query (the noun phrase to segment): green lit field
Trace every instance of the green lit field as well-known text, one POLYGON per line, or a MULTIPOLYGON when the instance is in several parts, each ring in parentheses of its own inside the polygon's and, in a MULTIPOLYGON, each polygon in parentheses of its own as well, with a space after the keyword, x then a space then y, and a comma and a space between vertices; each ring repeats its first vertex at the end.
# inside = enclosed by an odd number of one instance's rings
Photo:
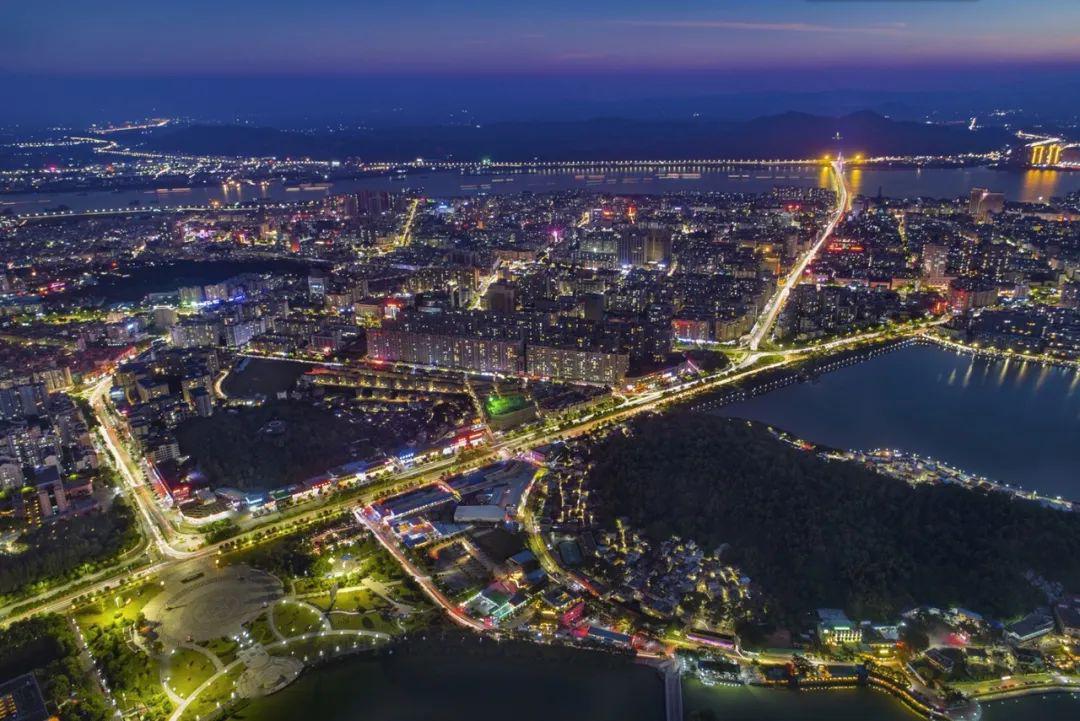
POLYGON ((374 611, 362 614, 355 614, 335 613, 331 614, 331 622, 334 630, 359 630, 385 633, 389 635, 400 633, 403 629, 386 614, 374 611))
POLYGON ((76 622, 84 629, 91 626, 103 627, 122 622, 134 622, 148 602, 162 590, 158 582, 150 582, 133 588, 121 591, 78 609, 75 615, 76 622))
POLYGON ((330 594, 324 594, 308 599, 312 604, 321 608, 325 611, 365 612, 387 608, 389 604, 370 591, 363 589, 338 592, 332 610, 330 606, 330 594))
POLYGON ((265 614, 263 614, 248 624, 246 626, 252 638, 256 641, 264 645, 272 643, 277 640, 270 626, 265 614))
POLYGON ((236 659, 238 646, 237 642, 229 638, 222 638, 212 640, 202 645, 209 651, 219 658, 224 665, 227 665, 236 659))
POLYGON ((212 714, 218 711, 222 706, 227 704, 235 688, 236 679, 244 672, 243 664, 238 664, 227 672, 219 676, 188 705, 183 714, 179 717, 179 721, 196 721, 200 719, 206 719, 212 714))
POLYGON ((273 609, 273 621, 275 626, 283 636, 290 637, 318 631, 324 628, 323 617, 309 606, 292 601, 281 601, 273 609))
POLYGON ((173 692, 185 699, 189 696, 215 673, 216 669, 212 661, 203 653, 186 648, 182 648, 171 654, 163 661, 164 671, 163 678, 173 692))
POLYGON ((522 394, 510 394, 508 395, 489 395, 485 401, 485 409, 489 417, 495 417, 508 414, 522 409, 528 407, 528 400, 522 394))

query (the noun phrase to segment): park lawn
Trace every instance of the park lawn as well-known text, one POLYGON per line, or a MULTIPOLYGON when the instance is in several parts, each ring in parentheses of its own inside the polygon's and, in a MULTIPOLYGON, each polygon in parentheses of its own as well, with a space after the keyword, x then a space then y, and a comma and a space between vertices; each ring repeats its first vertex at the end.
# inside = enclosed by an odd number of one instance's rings
POLYGON ((401 622, 404 626, 406 631, 415 631, 429 626, 437 615, 432 607, 426 607, 415 612, 402 619, 401 622))
POLYGON ((227 706, 231 699, 231 695, 235 690, 236 681, 245 669, 244 664, 238 664, 218 677, 191 702, 180 717, 178 721, 197 721, 197 719, 206 719, 220 707, 227 706))
POLYGON ((366 617, 370 614, 348 614, 333 612, 330 615, 331 626, 336 630, 376 630, 374 622, 366 617))
POLYGON ((392 597, 397 601, 401 603, 420 608, 429 607, 429 599, 421 593, 409 588, 402 584, 394 587, 391 593, 392 597))
POLYGON ((328 591, 332 584, 332 580, 322 577, 310 578, 302 577, 293 580, 293 587, 295 594, 302 596, 312 593, 316 593, 320 591, 328 591))
POLYGON ((180 696, 186 698, 190 695, 216 672, 215 666, 203 653, 189 649, 181 648, 168 657, 165 662, 165 678, 171 689, 180 696))
POLYGON ((237 658, 238 643, 230 638, 221 637, 203 644, 205 648, 216 655, 224 665, 227 665, 237 658))
POLYGON ((372 631, 393 635, 401 633, 401 628, 389 614, 376 611, 372 611, 362 614, 331 613, 331 623, 334 629, 348 629, 372 631))
POLYGON ((245 625, 249 633, 254 640, 263 645, 267 645, 276 642, 277 638, 272 631, 268 620, 265 613, 245 625))
POLYGON ((320 608, 325 612, 330 611, 330 593, 325 593, 320 595, 312 597, 306 597, 304 600, 320 608))
POLYGON ((163 590, 158 582, 148 582, 130 589, 125 589, 105 598, 82 607, 75 611, 75 620, 83 630, 91 626, 105 627, 124 621, 134 622, 150 600, 163 590))
MULTIPOLYGON (((382 609, 388 606, 387 602, 365 589, 354 590, 339 592, 332 610, 338 611, 357 612, 363 612, 382 609)), ((325 611, 330 611, 330 596, 328 593, 307 599, 310 603, 321 608, 325 611)))
POLYGON ((323 622, 322 617, 309 607, 302 604, 286 600, 278 603, 273 610, 274 625, 283 636, 291 637, 319 631, 323 629, 323 622))

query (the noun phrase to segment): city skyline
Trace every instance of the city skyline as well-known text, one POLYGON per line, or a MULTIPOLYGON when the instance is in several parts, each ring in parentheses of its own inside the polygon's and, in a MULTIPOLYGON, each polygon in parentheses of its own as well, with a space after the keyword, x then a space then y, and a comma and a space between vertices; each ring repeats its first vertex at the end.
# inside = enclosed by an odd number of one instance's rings
POLYGON ((0 3, 0 716, 7 721, 641 721, 910 721, 1074 721, 1080 700, 1080 27, 1076 0, 865 0, 445 2, 296 1, 0 3))

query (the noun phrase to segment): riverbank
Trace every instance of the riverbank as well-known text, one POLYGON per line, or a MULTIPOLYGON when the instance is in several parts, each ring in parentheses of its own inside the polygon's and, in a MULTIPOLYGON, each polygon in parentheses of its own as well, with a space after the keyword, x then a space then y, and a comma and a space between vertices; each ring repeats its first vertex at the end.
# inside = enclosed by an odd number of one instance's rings
MULTIPOLYGON (((842 685, 809 689, 774 688, 757 686, 706 686, 695 679, 687 678, 683 683, 687 716, 712 712, 714 718, 726 721, 852 721, 910 721, 929 718, 928 714, 906 704, 893 693, 875 686, 842 685)), ((1038 719, 1042 721, 1070 721, 1080 715, 1080 693, 1074 688, 1034 689, 1015 694, 978 697, 978 706, 973 706, 968 717, 982 721, 1017 721, 1021 719, 1038 719)))
MULTIPOLYGON (((161 189, 151 188, 8 193, 0 196, 0 210, 8 210, 20 217, 32 218, 55 212, 62 207, 74 212, 100 211, 127 212, 161 211, 170 207, 320 201, 331 195, 367 190, 400 192, 408 189, 435 197, 456 197, 523 192, 559 192, 575 190, 633 195, 687 192, 766 193, 776 186, 829 187, 819 161, 770 162, 762 161, 740 163, 731 160, 699 161, 642 161, 494 164, 477 168, 408 168, 406 172, 384 172, 354 175, 308 185, 302 179, 233 185, 213 184, 161 189)), ((981 165, 956 167, 891 167, 879 164, 851 165, 850 179, 852 195, 876 195, 880 190, 885 197, 954 199, 967 196, 973 187, 987 187, 1004 193, 1009 201, 1040 203, 1080 188, 1080 173, 1043 170, 1018 171, 981 165)))
POLYGON ((1052 356, 1030 354, 1008 350, 1004 351, 994 348, 981 347, 976 345, 961 343, 952 339, 945 338, 935 333, 928 333, 921 336, 924 340, 951 350, 955 350, 981 357, 1003 360, 1017 360, 1055 367, 1074 369, 1080 369, 1080 360, 1073 360, 1057 358, 1052 356))
POLYGON ((1059 694, 1080 694, 1080 683, 1073 685, 1057 685, 1013 689, 1005 691, 993 691, 982 694, 972 694, 970 697, 980 702, 991 702, 1018 698, 1059 694))
POLYGON ((719 686, 708 687, 693 679, 686 679, 683 684, 686 717, 730 721, 865 721, 913 721, 927 717, 910 709, 890 694, 868 686, 851 686, 814 690, 749 686, 737 688, 719 686))

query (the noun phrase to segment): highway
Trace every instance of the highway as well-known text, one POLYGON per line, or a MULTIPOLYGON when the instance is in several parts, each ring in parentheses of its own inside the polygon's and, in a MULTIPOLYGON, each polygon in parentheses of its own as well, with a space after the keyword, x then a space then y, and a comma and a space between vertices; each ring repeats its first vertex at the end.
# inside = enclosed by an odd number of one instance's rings
POLYGON ((768 338, 775 321, 786 302, 793 288, 798 285, 810 264, 830 237, 840 221, 846 214, 849 207, 850 199, 846 179, 843 172, 843 158, 839 157, 829 165, 832 169, 837 190, 838 202, 828 223, 817 240, 795 264, 790 272, 766 306, 749 335, 747 346, 752 351, 757 351, 762 341, 768 338))
POLYGON ((421 200, 417 198, 412 200, 408 212, 407 217, 403 225, 402 231, 399 237, 398 245, 403 246, 408 245, 411 239, 412 232, 418 208, 421 200))
POLYGON ((190 549, 178 549, 172 544, 180 540, 188 544, 201 542, 201 538, 178 534, 173 528, 158 505, 151 491, 137 474, 139 468, 124 448, 113 418, 106 407, 105 397, 112 383, 112 375, 106 375, 90 391, 87 398, 100 424, 102 440, 123 480, 141 519, 143 528, 161 556, 178 560, 195 557, 198 553, 190 549))

